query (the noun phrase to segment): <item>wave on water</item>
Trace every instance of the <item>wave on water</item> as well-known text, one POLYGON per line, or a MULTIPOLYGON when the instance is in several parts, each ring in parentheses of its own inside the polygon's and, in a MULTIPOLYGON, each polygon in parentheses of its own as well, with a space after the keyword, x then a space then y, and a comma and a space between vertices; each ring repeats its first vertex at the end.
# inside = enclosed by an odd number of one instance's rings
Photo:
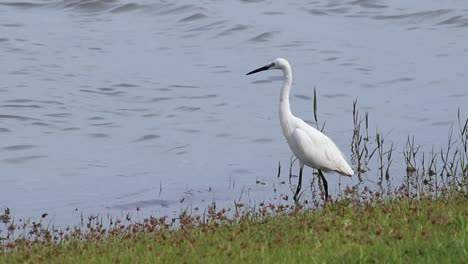
POLYGON ((409 13, 405 13, 388 15, 381 15, 375 16, 372 18, 379 20, 403 19, 413 19, 424 20, 442 16, 451 12, 451 10, 445 9, 438 9, 440 10, 426 11, 409 13))
MULTIPOLYGON (((219 30, 217 37, 228 35, 236 31, 244 30, 249 26, 243 25, 228 25, 229 20, 219 20, 218 16, 215 22, 207 20, 215 18, 210 14, 216 14, 217 10, 206 11, 210 9, 220 8, 223 4, 213 3, 209 5, 191 4, 183 4, 171 2, 134 1, 118 0, 53 0, 13 1, 0 1, 0 6, 4 6, 27 9, 32 8, 49 8, 89 15, 110 14, 118 14, 134 12, 160 16, 174 16, 174 21, 181 24, 204 23, 208 21, 207 25, 197 28, 198 30, 212 29, 217 25, 219 30)), ((464 27, 468 26, 468 18, 467 9, 435 8, 422 11, 413 9, 395 4, 391 6, 381 1, 360 0, 352 1, 316 1, 309 3, 290 3, 291 7, 303 10, 314 16, 341 16, 386 21, 402 21, 407 24, 429 23, 430 26, 449 26, 464 27)), ((264 41, 271 37, 272 32, 268 32, 251 39, 253 41, 264 41)), ((241 1, 237 1, 250 6, 258 5, 260 7, 265 5, 264 1, 241 1)), ((264 14, 286 15, 286 12, 271 11, 263 11, 264 14)))
POLYGON ((36 7, 59 9, 70 11, 78 11, 84 13, 94 14, 107 13, 122 13, 138 11, 154 11, 160 14, 170 14, 183 13, 194 9, 194 5, 178 5, 170 3, 140 2, 131 1, 133 2, 114 0, 63 0, 49 1, 40 0, 36 1, 4 1, 0 2, 0 6, 8 6, 18 8, 38 8, 36 7))

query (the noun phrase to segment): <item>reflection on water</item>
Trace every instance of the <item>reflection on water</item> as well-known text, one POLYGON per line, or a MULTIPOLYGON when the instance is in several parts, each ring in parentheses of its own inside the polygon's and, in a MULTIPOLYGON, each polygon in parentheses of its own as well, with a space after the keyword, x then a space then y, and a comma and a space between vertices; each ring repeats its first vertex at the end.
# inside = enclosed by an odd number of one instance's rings
MULTIPOLYGON (((280 56, 291 60, 295 79, 291 99, 294 113, 305 120, 313 120, 313 87, 317 88, 319 121, 326 123, 325 130, 348 156, 352 130, 351 108, 353 100, 358 99, 363 111, 369 111, 371 122, 398 146, 411 134, 428 149, 439 143, 456 117, 457 107, 466 114, 468 48, 468 5, 462 1, 426 2, 356 0, 271 3, 266 1, 240 1, 180 4, 171 2, 108 0, 35 0, 23 1, 10 0, 0 2, 0 74, 0 163, 3 169, 0 184, 0 207, 9 206, 16 215, 35 216, 48 211, 59 222, 71 221, 74 208, 90 212, 117 212, 144 207, 145 213, 171 214, 190 204, 203 206, 215 201, 221 206, 229 206, 240 197, 252 202, 279 199, 281 194, 292 195, 288 185, 280 184, 287 176, 290 152, 280 130, 277 111, 281 78, 279 73, 271 72, 248 79, 244 75, 247 71, 280 56), (277 180, 278 160, 283 165, 282 176, 277 180)), ((339 177, 329 175, 330 188, 336 190, 339 177)), ((342 179, 342 185, 353 180, 342 179)))

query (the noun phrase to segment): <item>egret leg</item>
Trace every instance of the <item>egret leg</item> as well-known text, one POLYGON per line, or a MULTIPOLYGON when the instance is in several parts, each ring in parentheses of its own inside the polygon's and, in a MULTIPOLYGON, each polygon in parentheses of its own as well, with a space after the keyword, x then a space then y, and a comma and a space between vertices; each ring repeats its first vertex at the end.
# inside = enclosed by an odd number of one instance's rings
POLYGON ((327 181, 324 176, 321 170, 318 170, 318 174, 319 174, 322 180, 323 185, 325 192, 325 201, 327 201, 329 196, 328 195, 328 185, 327 181))
POLYGON ((296 191, 293 198, 294 198, 294 200, 297 204, 299 197, 299 193, 302 187, 302 180, 303 166, 301 166, 300 169, 298 182, 296 191))

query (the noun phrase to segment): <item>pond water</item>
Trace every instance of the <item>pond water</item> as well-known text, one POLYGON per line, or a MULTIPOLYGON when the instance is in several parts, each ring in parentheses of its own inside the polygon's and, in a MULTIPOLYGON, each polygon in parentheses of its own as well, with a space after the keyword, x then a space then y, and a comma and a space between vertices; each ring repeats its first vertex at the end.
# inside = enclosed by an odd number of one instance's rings
MULTIPOLYGON (((279 91, 282 79, 280 73, 272 71, 250 76, 244 74, 279 57, 288 58, 293 68, 294 83, 291 97, 293 113, 309 122, 313 121, 313 88, 317 89, 319 122, 326 122, 325 131, 349 158, 352 133, 352 102, 357 99, 361 111, 369 111, 372 134, 378 127, 401 155, 407 135, 414 135, 417 142, 427 149, 445 145, 449 126, 456 120, 458 107, 464 117, 468 115, 468 2, 459 0, 439 1, 406 1, 344 0, 277 3, 273 1, 219 1, 29 0, 23 1, 8 0, 0 2, 0 207, 9 207, 15 216, 36 218, 46 212, 57 223, 71 223, 77 219, 76 212, 110 214, 119 214, 141 208, 144 214, 172 215, 189 206, 206 206, 214 201, 221 206, 230 206, 239 198, 250 202, 271 201, 292 193, 287 181, 291 153, 283 137, 278 120, 279 91), (281 177, 277 179, 278 161, 282 163, 281 177)), ((338 175, 328 174, 330 191, 337 192, 338 175)), ((395 171, 404 172, 402 163, 395 161, 395 171)), ((341 185, 351 184, 355 179, 341 179, 341 185)), ((311 169, 306 169, 305 181, 310 181, 311 169)))

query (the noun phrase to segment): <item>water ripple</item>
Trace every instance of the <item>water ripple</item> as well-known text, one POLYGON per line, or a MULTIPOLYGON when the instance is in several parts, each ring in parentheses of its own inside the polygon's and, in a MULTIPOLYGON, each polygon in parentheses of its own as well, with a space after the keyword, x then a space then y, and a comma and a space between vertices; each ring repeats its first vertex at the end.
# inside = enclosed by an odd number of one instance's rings
POLYGON ((4 105, 0 105, 0 107, 7 108, 42 108, 42 106, 36 105, 29 105, 13 104, 6 104, 4 105))
POLYGON ((192 107, 186 106, 182 106, 177 108, 174 110, 178 110, 186 112, 193 112, 197 111, 201 109, 200 107, 192 107))
POLYGON ((4 150, 11 151, 24 150, 29 149, 36 148, 39 146, 31 145, 10 145, 12 146, 3 147, 2 149, 4 150))
POLYGON ((194 7, 196 6, 190 5, 181 5, 183 6, 179 6, 165 10, 159 13, 161 14, 168 15, 168 14, 181 13, 188 11, 191 11, 198 8, 194 7))
POLYGON ((39 120, 37 119, 24 116, 12 115, 0 114, 0 119, 12 119, 20 121, 24 121, 39 120))
POLYGON ((305 95, 300 94, 296 94, 295 97, 300 99, 307 100, 312 100, 312 97, 305 95))
POLYGON ((20 8, 28 8, 44 6, 46 4, 44 3, 35 3, 29 2, 23 1, 25 2, 0 2, 0 6, 8 6, 20 8))
POLYGON ((381 20, 394 20, 405 19, 422 20, 429 19, 447 14, 451 12, 451 10, 447 9, 438 9, 440 10, 427 11, 408 13, 401 14, 387 15, 378 15, 373 17, 374 19, 381 20))
POLYGON ((388 5, 380 4, 378 4, 378 1, 372 0, 356 0, 349 3, 349 4, 353 5, 357 5, 361 7, 367 8, 378 9, 383 9, 388 7, 388 5))
POLYGON ((201 13, 196 13, 194 14, 193 14, 189 16, 179 20, 178 22, 188 22, 196 20, 198 20, 208 17, 205 14, 201 13))
POLYGON ((165 200, 159 199, 154 199, 150 200, 146 200, 129 203, 117 205, 113 206, 113 208, 121 210, 131 210, 139 208, 152 207, 164 207, 166 208, 175 203, 174 201, 165 200))
POLYGON ((103 92, 91 90, 85 89, 80 89, 80 92, 89 93, 99 94, 103 95, 114 96, 124 94, 126 93, 122 91, 108 92, 103 92))
POLYGON ((9 158, 2 160, 6 163, 13 164, 19 164, 32 160, 46 158, 48 157, 45 155, 29 155, 27 156, 17 157, 13 158, 9 158))
POLYGON ((441 22, 437 23, 437 25, 452 25, 461 27, 465 27, 468 26, 468 17, 458 15, 445 20, 444 20, 441 22))
POLYGON ((87 135, 93 138, 105 138, 109 137, 109 135, 104 133, 91 133, 87 135))
POLYGON ((262 33, 250 39, 250 41, 257 42, 266 42, 270 40, 275 35, 279 33, 279 31, 270 31, 272 32, 268 32, 262 33))
POLYGON ((131 142, 140 142, 144 141, 153 140, 161 137, 159 136, 161 135, 151 134, 147 134, 149 135, 145 135, 131 142))
POLYGON ((114 13, 118 13, 129 12, 141 9, 144 9, 148 7, 149 6, 144 6, 139 4, 133 3, 129 3, 122 5, 112 9, 111 12, 114 13))
POLYGON ((248 26, 240 24, 241 25, 237 25, 230 28, 222 31, 223 32, 218 33, 217 36, 225 36, 232 35, 234 33, 243 31, 249 28, 248 26))

